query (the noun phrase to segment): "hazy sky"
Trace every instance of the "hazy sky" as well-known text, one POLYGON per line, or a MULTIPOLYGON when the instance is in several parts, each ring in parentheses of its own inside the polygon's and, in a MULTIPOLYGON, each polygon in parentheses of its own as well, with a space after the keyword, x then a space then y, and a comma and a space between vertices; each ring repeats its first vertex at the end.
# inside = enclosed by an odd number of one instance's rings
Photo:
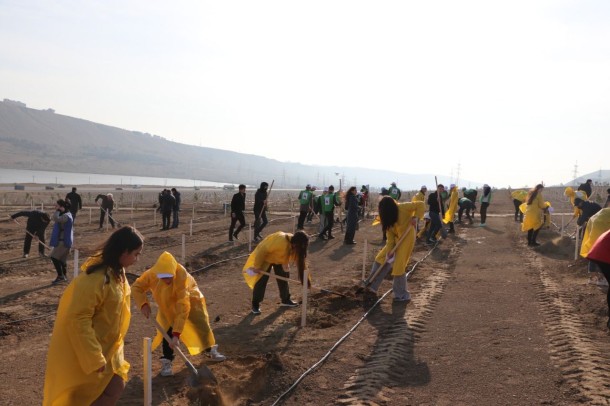
POLYGON ((358 166, 407 172, 457 176, 459 165, 461 178, 501 187, 532 185, 542 180, 551 185, 571 180, 577 162, 579 175, 609 168, 610 142, 610 0, 444 1, 255 1, 12 1, 0 0, 0 98, 19 100, 36 109, 54 108, 56 112, 126 129, 152 133, 179 142, 261 155, 279 160, 324 165, 358 166))

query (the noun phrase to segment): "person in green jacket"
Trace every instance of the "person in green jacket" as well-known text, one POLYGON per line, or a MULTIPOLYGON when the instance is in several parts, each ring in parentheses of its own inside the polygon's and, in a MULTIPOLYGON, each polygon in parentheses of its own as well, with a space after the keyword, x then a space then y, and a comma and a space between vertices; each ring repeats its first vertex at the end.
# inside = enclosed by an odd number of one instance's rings
POLYGON ((479 201, 481 205, 480 210, 480 216, 481 220, 480 226, 486 226, 486 221, 487 209, 492 199, 492 193, 490 185, 484 184, 482 194, 479 201))
POLYGON ((334 239, 334 236, 332 236, 332 230, 334 223, 334 210, 335 206, 340 206, 341 202, 339 197, 334 191, 334 186, 330 185, 328 189, 328 194, 321 196, 321 212, 326 220, 326 224, 323 230, 320 232, 319 237, 321 239, 334 239))

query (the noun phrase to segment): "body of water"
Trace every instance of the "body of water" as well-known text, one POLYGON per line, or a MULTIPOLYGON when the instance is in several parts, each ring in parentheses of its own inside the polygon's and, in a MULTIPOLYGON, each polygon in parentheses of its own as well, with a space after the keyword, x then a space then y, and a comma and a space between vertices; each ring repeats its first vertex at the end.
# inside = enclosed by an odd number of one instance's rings
POLYGON ((79 173, 9 169, 0 168, 0 184, 29 183, 48 185, 65 185, 66 187, 76 185, 123 185, 130 186, 134 185, 145 186, 190 187, 222 187, 225 183, 188 179, 148 177, 125 175, 118 175, 79 173))

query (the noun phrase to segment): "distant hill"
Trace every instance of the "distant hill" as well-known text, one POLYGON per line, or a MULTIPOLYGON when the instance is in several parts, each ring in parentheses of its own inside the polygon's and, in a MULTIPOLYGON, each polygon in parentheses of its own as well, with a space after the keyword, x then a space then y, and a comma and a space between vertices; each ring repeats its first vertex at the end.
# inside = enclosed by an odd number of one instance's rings
MULTIPOLYGON (((373 188, 384 186, 395 180, 402 189, 418 189, 423 184, 431 185, 432 174, 408 174, 354 167, 314 166, 282 162, 264 157, 211 148, 194 146, 173 142, 156 135, 121 129, 55 113, 53 109, 39 110, 29 108, 23 103, 5 99, 0 104, 0 166, 4 168, 144 176, 180 178, 257 185, 262 181, 274 179, 278 187, 301 188, 306 182, 321 186, 338 183, 337 172, 342 174, 346 185, 370 184, 373 188)), ((440 175, 439 182, 451 183, 451 178, 440 175)), ((476 182, 460 181, 465 186, 481 186, 476 182)))
POLYGON ((574 179, 565 185, 579 185, 582 183, 586 182, 587 179, 591 179, 596 186, 606 186, 610 185, 610 170, 600 170, 595 172, 583 175, 578 177, 579 178, 574 179))

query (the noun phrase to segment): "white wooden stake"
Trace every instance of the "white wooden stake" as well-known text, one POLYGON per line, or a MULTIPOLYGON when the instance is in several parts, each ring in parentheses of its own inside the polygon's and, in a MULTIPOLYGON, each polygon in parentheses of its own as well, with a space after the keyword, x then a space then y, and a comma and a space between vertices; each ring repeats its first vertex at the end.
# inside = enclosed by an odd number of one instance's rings
POLYGON ((150 337, 144 337, 143 340, 143 386, 144 392, 143 396, 144 400, 144 406, 152 406, 152 341, 150 337))
POLYGON ((44 211, 44 202, 41 202, 41 211, 44 211))
POLYGON ((193 203, 192 210, 192 218, 196 217, 195 216, 195 203, 193 203))
POLYGON ((185 240, 185 234, 182 234, 182 264, 186 263, 185 262, 186 253, 185 240))
POLYGON ((78 276, 79 272, 79 250, 77 249, 74 250, 73 270, 74 278, 75 278, 78 276))
POLYGON ((191 217, 190 224, 190 231, 189 235, 192 236, 193 234, 193 220, 191 217))
POLYGON ((92 220, 92 208, 89 208, 89 224, 91 224, 92 220))
POLYGON ((301 327, 305 327, 306 325, 307 303, 308 285, 309 277, 309 270, 306 268, 303 273, 303 283, 302 306, 302 312, 301 327))
POLYGON ((564 230, 564 215, 562 212, 561 217, 561 223, 560 236, 563 236, 564 230))

